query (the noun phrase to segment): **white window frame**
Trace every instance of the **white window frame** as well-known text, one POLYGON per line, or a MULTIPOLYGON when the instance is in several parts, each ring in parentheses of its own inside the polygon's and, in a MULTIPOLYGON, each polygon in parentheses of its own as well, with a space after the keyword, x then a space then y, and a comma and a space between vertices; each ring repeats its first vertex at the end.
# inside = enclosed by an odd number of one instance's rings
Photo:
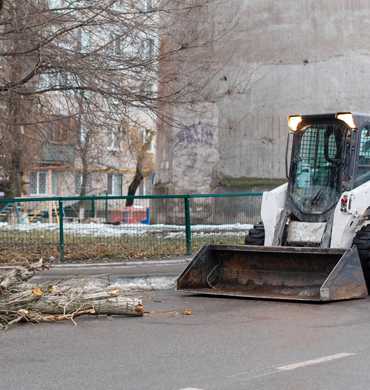
POLYGON ((35 171, 31 172, 31 175, 34 174, 36 175, 36 191, 32 191, 31 184, 30 187, 30 195, 48 195, 49 179, 48 171, 42 170, 38 171, 35 171), (40 189, 40 176, 41 174, 45 174, 45 192, 41 192, 40 189))
POLYGON ((107 188, 107 191, 108 195, 117 196, 122 196, 123 194, 123 183, 124 179, 123 174, 118 173, 114 173, 112 174, 108 174, 108 183, 109 181, 109 175, 111 178, 111 189, 107 188), (120 180, 120 189, 118 194, 115 190, 115 186, 117 185, 117 180, 120 180))
POLYGON ((146 60, 150 60, 153 59, 154 55, 155 45, 155 40, 152 38, 148 37, 148 38, 143 39, 142 46, 143 44, 143 55, 146 60))
POLYGON ((109 151, 114 152, 120 151, 120 146, 121 141, 120 132, 119 128, 112 128, 109 136, 110 136, 108 148, 109 151))
POLYGON ((81 29, 80 32, 80 49, 81 53, 88 53, 90 50, 92 46, 92 32, 88 30, 85 30, 81 29))
POLYGON ((88 130, 82 123, 80 126, 79 136, 80 142, 81 145, 85 145, 89 130, 88 132, 88 130))

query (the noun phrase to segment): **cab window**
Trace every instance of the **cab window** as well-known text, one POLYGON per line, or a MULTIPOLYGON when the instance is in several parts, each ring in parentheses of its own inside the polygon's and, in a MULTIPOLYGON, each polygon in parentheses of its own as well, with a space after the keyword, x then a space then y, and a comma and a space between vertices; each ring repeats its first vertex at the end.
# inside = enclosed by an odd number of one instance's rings
POLYGON ((362 184, 369 180, 370 180, 370 124, 361 129, 360 132, 359 157, 357 174, 356 177, 356 184, 357 186, 362 184))

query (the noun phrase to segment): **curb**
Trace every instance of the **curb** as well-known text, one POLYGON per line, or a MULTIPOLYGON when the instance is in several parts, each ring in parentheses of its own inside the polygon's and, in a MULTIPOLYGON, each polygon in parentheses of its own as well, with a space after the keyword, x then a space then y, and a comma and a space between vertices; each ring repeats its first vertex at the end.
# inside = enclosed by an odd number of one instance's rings
MULTIPOLYGON (((104 268, 123 268, 148 267, 164 267, 174 265, 180 265, 189 263, 191 260, 190 256, 185 258, 164 260, 148 260, 130 261, 98 263, 74 263, 54 264, 50 265, 50 271, 54 270, 81 269, 98 270, 104 268)), ((3 270, 5 271, 13 268, 18 265, 5 264, 0 266, 0 271, 3 270)))
POLYGON ((66 268, 97 268, 120 267, 125 267, 148 266, 159 266, 174 265, 185 264, 190 262, 191 258, 180 258, 182 259, 158 260, 151 260, 129 261, 117 262, 109 263, 111 262, 103 263, 78 263, 56 264, 51 266, 51 268, 61 269, 66 268))

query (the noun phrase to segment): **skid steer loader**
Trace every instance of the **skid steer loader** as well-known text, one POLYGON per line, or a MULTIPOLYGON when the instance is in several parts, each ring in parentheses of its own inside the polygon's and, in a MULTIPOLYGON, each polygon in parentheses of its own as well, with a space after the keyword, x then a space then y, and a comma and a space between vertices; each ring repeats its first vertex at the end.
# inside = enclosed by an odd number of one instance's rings
POLYGON ((211 245, 202 248, 177 281, 177 290, 198 294, 322 302, 367 297, 370 284, 370 115, 350 113, 337 113, 321 115, 289 116, 288 123, 292 140, 288 183, 263 194, 261 213, 262 222, 249 231, 245 241, 246 246, 233 246, 211 245))

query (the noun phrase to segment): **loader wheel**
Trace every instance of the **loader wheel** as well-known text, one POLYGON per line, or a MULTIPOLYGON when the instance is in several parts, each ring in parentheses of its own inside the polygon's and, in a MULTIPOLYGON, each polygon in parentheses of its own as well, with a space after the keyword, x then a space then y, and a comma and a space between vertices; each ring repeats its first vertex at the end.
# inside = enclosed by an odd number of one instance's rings
POLYGON ((352 243, 357 247, 359 254, 367 286, 370 293, 370 225, 366 225, 357 233, 352 243))
POLYGON ((251 229, 249 231, 245 238, 245 245, 263 246, 264 245, 265 235, 264 224, 260 223, 256 225, 251 229))

